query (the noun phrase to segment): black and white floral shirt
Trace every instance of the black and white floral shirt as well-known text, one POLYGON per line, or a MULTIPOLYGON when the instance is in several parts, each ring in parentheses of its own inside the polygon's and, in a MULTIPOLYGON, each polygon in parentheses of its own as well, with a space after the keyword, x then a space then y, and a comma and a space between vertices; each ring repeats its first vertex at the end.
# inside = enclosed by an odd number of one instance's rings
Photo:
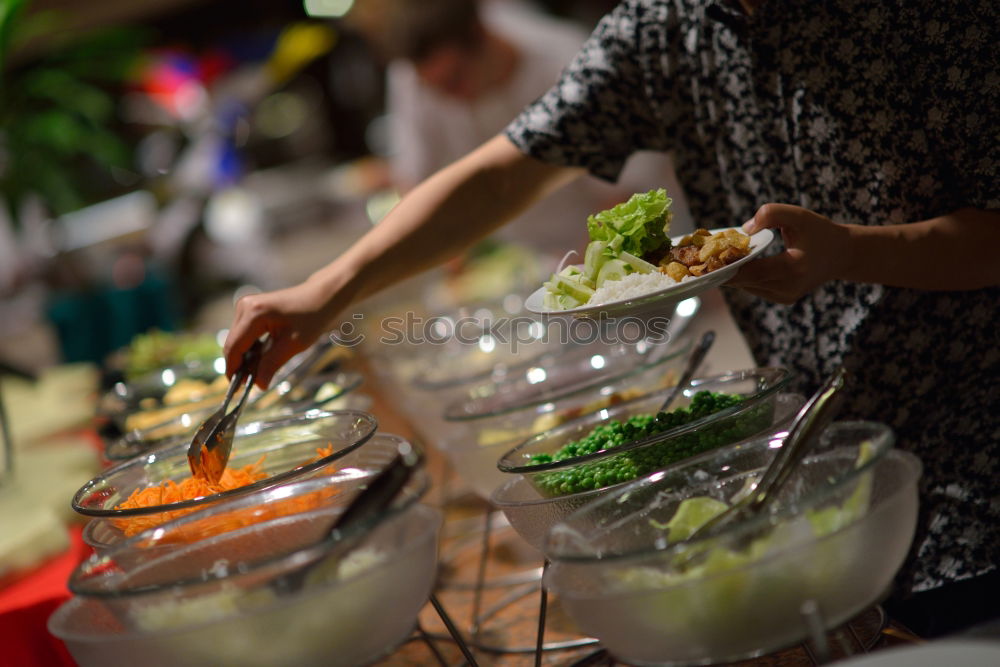
MULTIPOLYGON (((797 204, 844 223, 875 225, 919 221, 964 207, 1000 208, 1000 6, 994 0, 865 2, 861 0, 768 0, 750 18, 727 0, 626 0, 606 17, 555 86, 514 120, 505 133, 521 150, 550 163, 584 167, 594 174, 613 180, 627 157, 637 150, 671 150, 696 223, 707 228, 740 225, 767 201, 797 204)), ((852 373, 852 392, 843 416, 885 421, 895 428, 899 446, 916 452, 923 461, 921 523, 904 584, 915 592, 992 571, 1000 560, 1000 288, 955 292, 932 292, 833 281, 791 306, 776 305, 735 290, 725 291, 759 364, 790 366, 798 372, 801 391, 810 391, 842 362, 852 373)))

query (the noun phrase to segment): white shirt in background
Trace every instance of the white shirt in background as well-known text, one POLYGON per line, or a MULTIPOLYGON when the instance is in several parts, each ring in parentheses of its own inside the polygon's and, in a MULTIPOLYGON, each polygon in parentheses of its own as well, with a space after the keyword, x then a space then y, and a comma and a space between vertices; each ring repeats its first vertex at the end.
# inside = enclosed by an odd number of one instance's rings
MULTIPOLYGON (((390 113, 391 165, 394 180, 411 187, 498 134, 523 108, 550 88, 589 35, 577 24, 553 18, 519 2, 495 1, 482 3, 482 17, 486 27, 514 45, 520 55, 517 68, 506 84, 471 104, 440 94, 422 82, 411 62, 401 60, 391 63, 387 75, 388 108, 390 113)), ((691 218, 668 155, 650 153, 633 156, 616 186, 586 174, 537 204, 496 233, 499 238, 527 245, 548 254, 561 256, 568 249, 582 249, 587 240, 586 216, 625 198, 633 192, 664 186, 674 200, 672 234, 684 233, 692 229, 691 218)))

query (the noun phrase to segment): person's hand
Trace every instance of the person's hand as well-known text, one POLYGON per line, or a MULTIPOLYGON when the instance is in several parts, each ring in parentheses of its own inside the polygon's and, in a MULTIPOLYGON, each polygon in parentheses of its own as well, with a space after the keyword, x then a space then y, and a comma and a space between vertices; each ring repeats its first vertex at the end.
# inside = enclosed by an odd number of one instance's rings
POLYGON ((235 315, 224 346, 227 374, 231 377, 238 366, 244 352, 265 333, 270 334, 271 344, 261 360, 255 383, 262 389, 266 389, 276 371, 290 358, 308 347, 325 331, 333 314, 328 312, 329 295, 326 289, 316 281, 308 280, 296 286, 272 292, 245 296, 237 302, 235 315))
POLYGON ((771 203, 761 206, 752 219, 743 224, 744 231, 750 234, 762 229, 780 230, 785 248, 781 254, 747 262, 726 285, 740 288, 760 297, 783 304, 791 304, 826 282, 842 276, 849 257, 848 247, 850 236, 848 226, 836 223, 825 217, 804 208, 792 205, 771 203))

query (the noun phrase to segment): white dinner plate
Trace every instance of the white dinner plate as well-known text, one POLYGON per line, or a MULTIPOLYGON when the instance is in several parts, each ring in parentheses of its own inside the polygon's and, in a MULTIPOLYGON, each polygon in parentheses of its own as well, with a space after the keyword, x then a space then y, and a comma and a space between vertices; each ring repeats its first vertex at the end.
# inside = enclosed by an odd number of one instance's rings
MULTIPOLYGON (((541 287, 528 296, 525 302, 525 308, 533 313, 554 316, 567 316, 597 319, 630 316, 648 315, 654 312, 662 313, 671 311, 675 304, 684 299, 695 296, 724 283, 733 277, 741 265, 756 258, 771 244, 775 237, 771 230, 763 229, 750 236, 750 251, 748 255, 724 267, 698 277, 693 276, 671 286, 638 297, 596 305, 587 304, 575 308, 562 310, 552 310, 544 306, 545 286, 541 287)), ((680 242, 683 236, 678 236, 671 239, 674 245, 680 242)), ((712 229, 713 234, 724 229, 712 229)), ((729 228, 742 231, 741 227, 729 228)))

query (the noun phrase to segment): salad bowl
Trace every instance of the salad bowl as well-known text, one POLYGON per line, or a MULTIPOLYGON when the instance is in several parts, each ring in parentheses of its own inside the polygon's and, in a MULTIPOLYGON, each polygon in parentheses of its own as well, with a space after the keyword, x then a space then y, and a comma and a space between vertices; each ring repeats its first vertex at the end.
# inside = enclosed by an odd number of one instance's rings
MULTIPOLYGON (((233 499, 138 535, 86 560, 70 576, 70 590, 76 595, 49 618, 49 631, 64 641, 80 667, 132 666, 139 655, 148 667, 175 665, 354 665, 371 663, 392 650, 412 632, 419 611, 429 598, 436 572, 437 538, 441 522, 440 513, 417 502, 429 484, 426 474, 420 470, 386 512, 365 523, 363 538, 343 554, 325 532, 371 475, 348 467, 332 477, 312 478, 233 499), (310 567, 301 588, 282 585, 305 565, 310 567), (284 509, 307 500, 307 511, 288 512, 284 509)), ((377 448, 385 444, 384 468, 401 438, 380 434, 370 442, 377 448)))
POLYGON ((607 346, 598 344, 570 349, 547 365, 533 366, 506 382, 473 386, 456 401, 444 407, 444 425, 434 442, 447 454, 461 477, 467 481, 480 496, 487 498, 505 479, 497 468, 497 460, 514 445, 533 435, 550 429, 557 425, 620 402, 674 385, 682 369, 692 342, 690 338, 682 336, 668 344, 607 346))
POLYGON ((227 471, 252 469, 255 475, 241 474, 247 483, 241 486, 188 499, 178 491, 175 497, 163 489, 176 488, 192 478, 187 456, 188 442, 157 450, 111 467, 82 486, 72 498, 71 506, 80 514, 104 521, 103 528, 93 523, 87 531, 93 546, 100 548, 121 540, 127 536, 185 514, 193 512, 225 499, 243 495, 299 479, 332 473, 339 468, 341 459, 370 439, 378 426, 375 418, 365 411, 344 411, 328 412, 317 411, 294 417, 248 424, 235 437, 227 471), (132 499, 154 493, 154 500, 139 504, 132 499))
MULTIPOLYGON (((144 415, 142 422, 126 423, 127 429, 105 429, 104 437, 106 454, 113 460, 122 460, 167 444, 192 438, 199 425, 222 403, 223 395, 214 395, 198 401, 170 406, 161 410, 154 410, 144 415), (154 417, 160 411, 164 417, 154 417)), ((306 412, 330 408, 359 387, 363 380, 362 374, 352 371, 335 371, 328 374, 321 374, 303 378, 293 386, 288 383, 278 383, 265 392, 251 391, 244 418, 248 422, 289 417, 306 412)), ((139 418, 140 414, 133 414, 129 419, 139 418)))
POLYGON ((499 459, 498 468, 504 473, 524 475, 542 495, 555 496, 621 483, 665 467, 682 454, 690 456, 751 437, 774 428, 776 397, 791 381, 793 374, 788 369, 764 367, 693 379, 672 403, 669 415, 659 410, 673 388, 658 390, 599 411, 538 435, 513 448, 499 459), (637 426, 631 440, 590 453, 567 453, 596 430, 611 424, 628 424, 649 418, 648 431, 637 426), (664 416, 677 418, 676 426, 672 420, 659 427, 655 426, 664 416))
POLYGON ((582 507, 550 528, 544 549, 552 562, 545 581, 583 631, 597 638, 619 659, 637 665, 681 665, 726 662, 764 654, 804 640, 816 619, 827 628, 843 623, 879 599, 903 562, 915 532, 920 461, 913 455, 892 448, 893 436, 888 426, 867 422, 837 422, 828 427, 768 513, 734 523, 687 543, 685 538, 749 489, 783 442, 780 437, 763 437, 643 478, 582 507))
MULTIPOLYGON (((545 550, 545 538, 552 526, 580 508, 607 495, 616 493, 632 481, 614 481, 598 488, 574 490, 570 492, 549 493, 541 480, 531 478, 537 475, 544 475, 546 471, 534 471, 527 474, 501 473, 506 480, 493 491, 489 501, 502 511, 512 526, 522 538, 539 550, 545 550)), ((523 452, 524 446, 530 442, 534 448, 548 449, 557 447, 575 434, 589 432, 594 424, 618 417, 625 418, 634 411, 646 412, 645 406, 657 398, 652 396, 607 409, 607 418, 603 418, 599 412, 589 415, 537 436, 515 448, 514 452, 523 452)), ((767 425, 761 424, 754 436, 780 432, 788 427, 805 400, 801 395, 790 393, 775 393, 752 402, 748 409, 755 411, 765 410, 768 417, 767 425)), ((661 447, 690 437, 706 425, 712 431, 713 419, 692 427, 682 427, 641 444, 639 449, 661 447)), ((567 461, 563 471, 588 465, 594 461, 612 461, 615 455, 611 449, 609 452, 585 461, 567 461)), ((719 448, 677 463, 682 465, 716 455, 718 451, 741 446, 743 440, 736 440, 719 448)), ((715 416, 718 423, 746 421, 746 412, 715 416)), ((509 452, 498 463, 511 459, 513 452, 509 452)), ((561 470, 553 467, 549 472, 561 470)))

